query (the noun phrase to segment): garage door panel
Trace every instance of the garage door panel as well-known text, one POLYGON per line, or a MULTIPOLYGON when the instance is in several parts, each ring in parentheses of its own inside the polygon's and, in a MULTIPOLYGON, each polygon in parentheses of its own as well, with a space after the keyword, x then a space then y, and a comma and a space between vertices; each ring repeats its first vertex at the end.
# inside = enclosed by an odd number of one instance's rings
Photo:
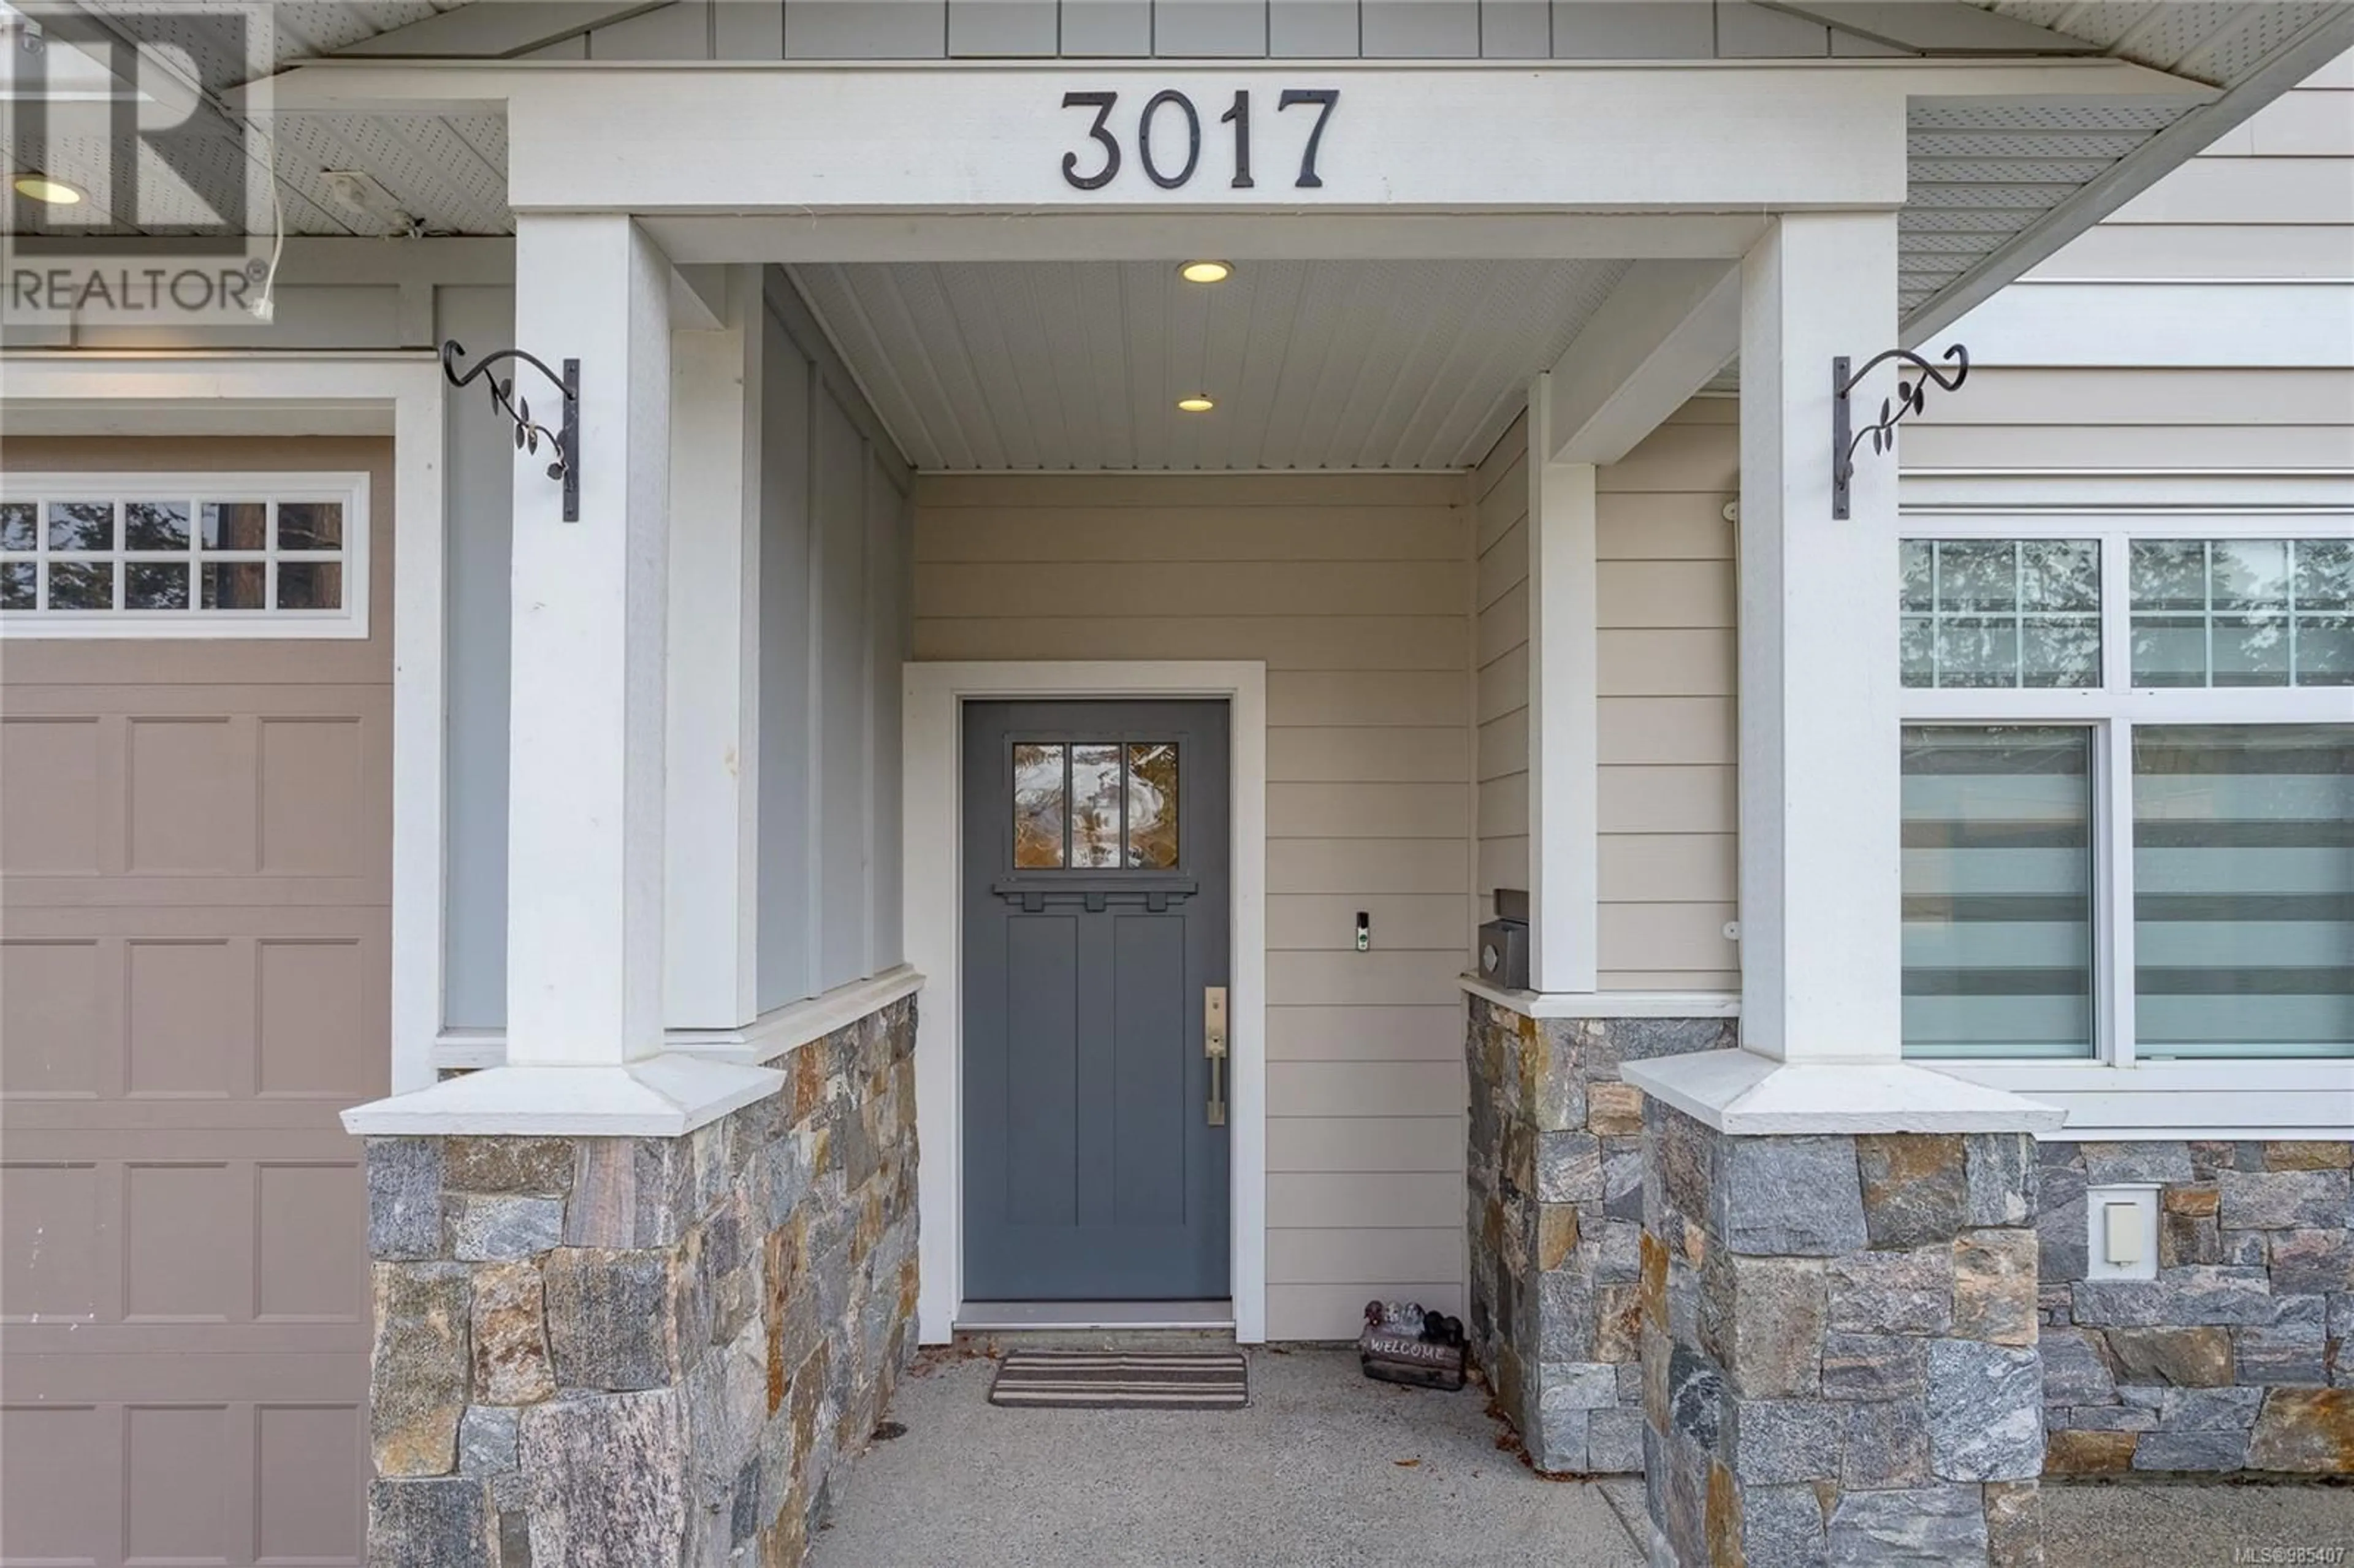
POLYGON ((254 1092, 262 1098, 319 1098, 343 1107, 378 1091, 386 1072, 383 1013, 388 1006, 387 944, 373 935, 305 938, 270 938, 254 943, 254 994, 259 1000, 254 1092))
POLYGON ((0 1410, 0 1450, 8 1459, 0 1469, 0 1559, 9 1563, 92 1563, 119 1562, 119 1496, 111 1483, 120 1471, 122 1413, 118 1407, 86 1404, 13 1404, 0 1410))
POLYGON ((12 1405, 0 1412, 0 1443, 11 1454, 4 1490, 0 1490, 0 1562, 101 1564, 250 1563, 339 1568, 362 1560, 361 1515, 352 1499, 364 1481, 365 1415, 355 1405, 181 1399, 12 1405))
POLYGON ((331 902, 377 903, 388 900, 389 863, 381 839, 389 816, 390 693, 369 687, 257 686, 232 688, 11 687, 0 729, 0 788, 11 803, 0 829, 0 864, 9 905, 314 902, 326 883, 331 902))
POLYGON ((95 875, 100 870, 100 751, 104 739, 100 720, 90 715, 30 718, 18 712, 14 691, 9 694, 9 714, 0 719, 0 798, 8 803, 0 815, 0 875, 95 875))
POLYGON ((0 1315, 14 1351, 59 1338, 77 1351, 99 1353, 177 1346, 188 1351, 260 1350, 279 1338, 275 1330, 302 1324, 336 1329, 335 1342, 361 1342, 369 1317, 365 1181, 355 1149, 311 1159, 164 1156, 45 1161, 23 1157, 12 1139, 11 1158, 0 1170, 0 1205, 12 1242, 0 1264, 0 1315), (223 1337, 220 1330, 258 1324, 270 1332, 223 1337))
POLYGON ((229 940, 140 939, 123 942, 119 949, 125 974, 125 1031, 127 1056, 123 1093, 131 1097, 231 1097, 239 1094, 246 1077, 242 1046, 252 1035, 252 991, 249 982, 253 962, 249 943, 229 940))
POLYGON ((101 981, 107 959, 93 939, 43 941, 14 938, 0 942, 0 1093, 10 1097, 90 1097, 115 1087, 102 1071, 102 1054, 95 1043, 118 1037, 119 1026, 111 1016, 115 1010, 101 981))
MULTIPOLYGON (((1 1080, 13 1126, 28 1106, 103 1097, 122 1111, 156 1101, 305 1100, 336 1109, 381 1092, 389 992, 387 909, 256 905, 240 906, 27 908, 9 911, 0 949, 1 1080)), ((182 1118, 141 1118, 131 1125, 201 1125, 230 1112, 225 1102, 182 1118)))
POLYGON ((5 443, 11 472, 236 472, 260 494, 270 472, 369 472, 371 573, 368 638, 205 641, 143 637, 12 640, 0 676, 0 1562, 354 1563, 362 1558, 370 1316, 363 1146, 340 1129, 338 1110, 386 1093, 388 1074, 393 507, 387 440, 57 439, 5 443))
POLYGON ((111 1164, 90 1160, 21 1164, 12 1160, 0 1172, 0 1231, 9 1241, 0 1251, 0 1322, 60 1321, 74 1324, 119 1316, 119 1300, 107 1265, 113 1250, 110 1229, 120 1201, 111 1190, 120 1171, 111 1164))
POLYGON ((285 716, 265 718, 259 724, 260 874, 270 876, 352 876, 365 858, 366 840, 358 828, 378 806, 367 789, 369 753, 381 730, 358 715, 285 716))
POLYGON ((136 716, 125 720, 127 830, 120 865, 131 875, 164 874, 220 875, 249 874, 257 869, 258 805, 255 721, 242 716, 208 715, 183 717, 136 716))

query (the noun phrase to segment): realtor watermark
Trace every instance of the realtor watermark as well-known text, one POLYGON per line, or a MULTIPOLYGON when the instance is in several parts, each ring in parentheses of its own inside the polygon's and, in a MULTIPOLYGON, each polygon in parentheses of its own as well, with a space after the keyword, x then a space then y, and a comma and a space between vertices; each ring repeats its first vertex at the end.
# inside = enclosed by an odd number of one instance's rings
POLYGON ((0 11, 0 108, 12 154, 4 232, 0 232, 0 323, 11 327, 252 324, 265 319, 279 219, 269 113, 274 35, 268 0, 136 0, 96 13, 73 6, 0 11))
POLYGON ((2261 1545, 2243 1544, 2234 1547, 2232 1562, 2234 1565, 2254 1565, 2258 1568, 2333 1568, 2348 1562, 2349 1548, 2344 1545, 2310 1545, 2306 1544, 2261 1545))

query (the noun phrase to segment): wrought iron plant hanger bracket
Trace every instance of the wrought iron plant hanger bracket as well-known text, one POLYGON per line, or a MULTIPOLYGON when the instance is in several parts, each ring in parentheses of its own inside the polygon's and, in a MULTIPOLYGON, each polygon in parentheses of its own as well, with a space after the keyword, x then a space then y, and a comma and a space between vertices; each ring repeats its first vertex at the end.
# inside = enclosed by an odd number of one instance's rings
POLYGON ((1832 496, 1834 519, 1844 520, 1850 516, 1850 487, 1856 452, 1867 438, 1875 454, 1893 450, 1895 428, 1906 417, 1925 409, 1926 388, 1931 380, 1948 393, 1961 388, 1968 370, 1968 354, 1964 344, 1955 344, 1946 349, 1941 358, 1953 362, 1950 375, 1910 350, 1893 349, 1880 354, 1850 375, 1849 356, 1835 356, 1832 362, 1832 496), (1882 399, 1877 420, 1858 430, 1852 429, 1851 393, 1876 367, 1891 360, 1902 361, 1919 374, 1900 379, 1894 399, 1882 399))
POLYGON ((578 522, 579 506, 578 445, 578 404, 579 360, 566 358, 560 376, 538 357, 520 349, 505 349, 485 356, 461 376, 457 363, 466 351, 455 338, 441 344, 440 358, 447 380, 459 389, 485 376, 502 360, 514 359, 535 368, 561 391, 563 401, 560 429, 553 429, 533 420, 528 399, 515 397, 513 376, 490 380, 488 387, 493 405, 513 423, 514 448, 536 455, 544 439, 555 454, 546 470, 547 477, 560 482, 563 488, 563 521, 578 522))

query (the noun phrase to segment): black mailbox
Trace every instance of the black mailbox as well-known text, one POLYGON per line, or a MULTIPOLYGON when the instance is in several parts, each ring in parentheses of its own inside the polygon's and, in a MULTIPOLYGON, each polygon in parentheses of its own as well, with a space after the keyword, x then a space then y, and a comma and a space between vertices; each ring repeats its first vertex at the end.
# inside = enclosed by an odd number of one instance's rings
POLYGON ((1498 888, 1495 892, 1496 918, 1480 927, 1479 937, 1479 972, 1482 980, 1505 989, 1524 990, 1529 986, 1528 905, 1526 890, 1498 888))

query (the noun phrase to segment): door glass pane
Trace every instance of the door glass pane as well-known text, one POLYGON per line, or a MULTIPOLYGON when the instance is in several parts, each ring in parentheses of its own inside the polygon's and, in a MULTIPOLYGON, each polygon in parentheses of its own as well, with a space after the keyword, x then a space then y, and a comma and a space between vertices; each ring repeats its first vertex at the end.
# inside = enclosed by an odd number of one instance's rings
POLYGON ((2354 1055, 2354 725, 2261 726, 2141 726, 2134 732, 2134 843, 2137 1054, 2143 1058, 2354 1055))
POLYGON ((1013 747, 1014 866, 1020 869, 1058 868, 1065 863, 1065 747, 1059 745, 1018 742, 1013 747))
POLYGON ((1077 868, 1115 868, 1122 863, 1120 792, 1122 747, 1116 743, 1083 743, 1071 747, 1071 866, 1077 868))
POLYGON ((1909 726, 1902 733, 1903 1031, 1905 1054, 1922 1057, 2085 1057, 2093 1054, 2090 731, 2084 728, 1909 726))
POLYGON ((1129 747, 1128 822, 1128 865, 1146 869, 1167 869, 1178 865, 1178 747, 1173 743, 1133 743, 1129 747))

